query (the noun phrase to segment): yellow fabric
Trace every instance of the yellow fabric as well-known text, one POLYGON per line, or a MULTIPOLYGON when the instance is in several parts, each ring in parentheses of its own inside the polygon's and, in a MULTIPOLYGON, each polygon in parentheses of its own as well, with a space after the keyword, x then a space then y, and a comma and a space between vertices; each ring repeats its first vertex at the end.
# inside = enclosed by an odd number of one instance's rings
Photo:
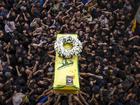
POLYGON ((136 19, 133 20, 132 32, 135 32, 136 26, 136 19))
MULTIPOLYGON (((59 56, 57 52, 56 51, 55 64, 55 68, 54 81, 53 88, 55 92, 60 93, 70 93, 77 94, 80 88, 79 83, 79 78, 78 63, 78 56, 73 56, 73 58, 65 59, 59 56)), ((57 39, 64 36, 69 35, 73 37, 77 38, 77 35, 75 34, 58 34, 57 37, 57 39)), ((66 47, 64 48, 71 47, 68 44, 64 46, 66 47)))
POLYGON ((25 103, 28 103, 29 101, 28 97, 26 95, 23 99, 24 104, 25 103))
POLYGON ((87 9, 88 7, 88 12, 92 12, 93 8, 95 7, 96 1, 92 0, 94 1, 90 1, 90 2, 86 4, 87 9))

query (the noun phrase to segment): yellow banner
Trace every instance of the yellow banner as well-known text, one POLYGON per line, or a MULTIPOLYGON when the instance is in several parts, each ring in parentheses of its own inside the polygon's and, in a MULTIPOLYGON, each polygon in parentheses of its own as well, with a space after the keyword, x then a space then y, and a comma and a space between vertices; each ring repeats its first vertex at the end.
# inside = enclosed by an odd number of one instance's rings
MULTIPOLYGON (((54 81, 53 88, 55 92, 62 93, 70 93, 77 94, 80 88, 79 83, 79 77, 78 62, 78 56, 74 56, 71 58, 67 59, 59 56, 57 52, 56 51, 55 64, 55 68, 54 81)), ((73 37, 76 38, 77 38, 77 35, 75 34, 58 34, 57 36, 57 40, 59 38, 67 35, 68 37, 68 35, 73 37)), ((69 43, 68 45, 67 43, 66 47, 70 47, 69 43)))

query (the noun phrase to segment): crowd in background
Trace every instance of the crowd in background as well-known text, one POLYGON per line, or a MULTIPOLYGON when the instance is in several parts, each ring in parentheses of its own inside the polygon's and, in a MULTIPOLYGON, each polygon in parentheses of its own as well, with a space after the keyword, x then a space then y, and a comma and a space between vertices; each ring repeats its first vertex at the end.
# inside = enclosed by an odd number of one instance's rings
POLYGON ((72 0, 1 0, 0 3, 0 105, 44 105, 37 101, 39 96, 44 95, 47 101, 46 105, 140 105, 140 38, 140 33, 134 32, 131 31, 132 21, 136 12, 136 0, 72 0), (55 94, 50 91, 53 83, 54 62, 55 58, 54 44, 57 33, 67 33, 69 34, 74 33, 78 34, 79 38, 83 44, 83 50, 79 59, 80 84, 81 90, 81 95, 71 95, 63 96, 59 94, 55 94))

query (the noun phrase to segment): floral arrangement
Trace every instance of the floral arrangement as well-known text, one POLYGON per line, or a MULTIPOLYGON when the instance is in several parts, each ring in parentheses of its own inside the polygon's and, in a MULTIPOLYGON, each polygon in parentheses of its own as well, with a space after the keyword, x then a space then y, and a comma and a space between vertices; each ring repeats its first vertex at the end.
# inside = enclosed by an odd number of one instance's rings
POLYGON ((57 51, 59 55, 60 56, 66 58, 70 58, 74 56, 75 55, 79 55, 82 51, 82 44, 79 39, 75 38, 74 38, 71 36, 63 36, 65 37, 60 37, 60 38, 56 40, 54 47, 55 51, 57 51), (68 49, 64 48, 64 44, 72 44, 72 48, 70 49, 68 49))

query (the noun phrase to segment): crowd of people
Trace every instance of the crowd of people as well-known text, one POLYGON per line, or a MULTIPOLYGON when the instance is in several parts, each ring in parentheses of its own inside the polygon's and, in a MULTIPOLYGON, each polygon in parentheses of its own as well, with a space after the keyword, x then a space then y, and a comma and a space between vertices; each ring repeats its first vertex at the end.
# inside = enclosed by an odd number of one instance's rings
POLYGON ((135 0, 1 0, 0 3, 0 105, 139 105, 140 103, 140 33, 134 32, 131 31, 132 21, 136 12, 136 5, 135 0), (51 90, 53 82, 55 53, 54 48, 54 41, 55 43, 57 33, 67 33, 69 34, 74 33, 78 34, 79 38, 83 44, 83 50, 79 59, 80 85, 81 89, 79 94, 75 95, 70 94, 66 95, 56 94, 51 90), (44 100, 39 101, 40 97, 46 100, 46 104, 42 104, 44 100))

